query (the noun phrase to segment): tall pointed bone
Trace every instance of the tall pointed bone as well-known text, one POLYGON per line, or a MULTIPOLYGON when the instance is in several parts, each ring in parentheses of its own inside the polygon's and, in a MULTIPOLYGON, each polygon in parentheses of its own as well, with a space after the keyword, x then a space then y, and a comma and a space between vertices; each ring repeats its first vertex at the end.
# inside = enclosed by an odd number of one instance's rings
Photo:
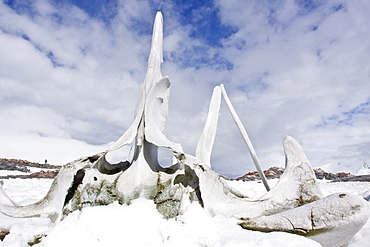
MULTIPOLYGON (((149 58, 148 59, 148 66, 143 85, 140 89, 135 111, 134 120, 133 124, 129 128, 116 142, 110 144, 106 152, 116 150, 131 143, 136 138, 137 144, 141 145, 144 139, 144 126, 146 121, 144 116, 145 108, 147 104, 146 100, 149 93, 155 84, 159 82, 161 79, 167 81, 164 83, 158 83, 161 85, 166 84, 168 89, 170 83, 168 77, 162 78, 160 67, 163 60, 163 17, 161 12, 157 12, 154 23, 152 41, 149 58)), ((161 131, 164 128, 167 120, 168 102, 168 93, 166 89, 162 98, 167 98, 166 102, 163 101, 164 104, 161 108, 162 111, 160 117, 157 124, 161 126, 161 131)))
POLYGON ((207 118, 204 129, 198 142, 196 149, 196 157, 204 163, 209 166, 211 166, 211 155, 216 134, 220 107, 221 101, 221 88, 218 86, 216 86, 213 91, 210 104, 208 113, 207 118))
POLYGON ((148 66, 143 85, 140 90, 139 96, 136 107, 134 123, 130 127, 115 143, 110 144, 106 152, 113 151, 131 143, 135 140, 134 160, 138 158, 141 151, 145 154, 144 159, 148 159, 148 163, 153 171, 163 171, 158 161, 158 147, 163 147, 168 148, 173 152, 175 156, 180 156, 183 152, 181 145, 170 141, 163 133, 167 121, 168 113, 168 104, 170 81, 168 77, 162 77, 160 66, 163 61, 163 17, 161 12, 157 12, 154 23, 152 41, 150 53, 148 60, 148 66))
POLYGON ((163 168, 158 160, 158 147, 169 148, 178 160, 183 154, 183 150, 180 144, 175 143, 169 140, 163 133, 167 121, 168 113, 168 105, 170 81, 168 77, 162 77, 160 66, 163 61, 163 18, 161 13, 157 11, 154 24, 152 42, 150 53, 148 60, 148 66, 143 86, 141 87, 136 109, 134 122, 129 129, 117 142, 110 145, 106 152, 112 151, 130 143, 135 139, 135 147, 134 156, 130 167, 117 179, 117 185, 125 201, 133 199, 139 195, 146 197, 154 196, 156 190, 146 190, 146 188, 156 187, 160 174, 158 173, 174 174, 179 167, 177 163, 168 168, 163 168))

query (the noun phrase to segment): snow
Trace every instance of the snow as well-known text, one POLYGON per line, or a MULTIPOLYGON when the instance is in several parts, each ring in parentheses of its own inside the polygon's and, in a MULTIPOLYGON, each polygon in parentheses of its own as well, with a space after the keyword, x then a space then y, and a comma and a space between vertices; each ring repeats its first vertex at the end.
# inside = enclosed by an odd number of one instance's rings
MULTIPOLYGON (((125 245, 134 246, 255 246, 267 247, 274 246, 308 246, 313 247, 321 245, 313 241, 297 235, 279 232, 266 233, 244 230, 236 224, 236 220, 220 216, 212 217, 207 214, 198 203, 191 204, 181 216, 167 220, 157 211, 153 201, 145 199, 136 199, 129 205, 122 205, 114 203, 107 206, 89 207, 72 213, 50 230, 40 244, 33 245, 38 247, 79 246, 108 246, 112 247, 125 245)), ((4 181, 3 187, 7 194, 16 202, 22 205, 34 202, 42 198, 47 192, 53 179, 9 179, 4 181)), ((10 217, 0 216, 2 224, 7 223, 14 226, 10 234, 1 242, 0 246, 22 246, 21 242, 38 232, 49 230, 45 225, 45 219, 30 218, 17 224, 10 217)), ((324 194, 328 195, 337 192, 350 193, 365 196, 369 193, 370 183, 328 183, 324 180, 321 184, 324 194)), ((265 189, 262 183, 258 182, 227 181, 228 184, 252 197, 258 197, 265 193, 265 189)), ((348 246, 355 247, 368 246, 370 239, 370 220, 361 231, 356 234, 348 246)), ((274 186, 278 180, 269 180, 269 185, 274 186)))
POLYGON ((14 171, 4 170, 0 170, 0 176, 16 175, 26 175, 30 173, 27 173, 19 171, 14 171))
POLYGON ((22 179, 18 178, 16 179, 1 180, 4 182, 3 188, 6 194, 15 202, 20 205, 24 205, 33 203, 41 199, 45 196, 49 189, 54 179, 22 179))
POLYGON ((44 171, 55 171, 59 169, 49 169, 33 167, 26 167, 31 171, 29 172, 24 172, 15 170, 11 171, 12 170, 0 170, 0 176, 17 175, 29 175, 33 173, 44 171))

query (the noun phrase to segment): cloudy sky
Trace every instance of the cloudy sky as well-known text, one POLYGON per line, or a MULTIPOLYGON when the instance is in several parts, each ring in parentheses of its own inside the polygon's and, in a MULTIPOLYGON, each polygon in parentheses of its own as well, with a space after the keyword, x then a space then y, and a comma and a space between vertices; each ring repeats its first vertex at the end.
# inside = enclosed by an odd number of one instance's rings
MULTIPOLYGON (((281 142, 286 135, 291 135, 301 143, 313 166, 318 167, 331 163, 346 170, 348 165, 361 167, 364 162, 370 162, 370 2, 365 0, 333 0, 329 1, 309 0, 284 1, 252 0, 217 0, 213 1, 179 0, 170 1, 94 0, 0 0, 0 157, 28 159, 32 161, 62 164, 82 156, 103 151, 109 142, 116 141, 132 122, 138 91, 144 79, 150 46, 152 26, 156 11, 162 11, 164 19, 164 62, 161 73, 171 78, 170 113, 165 133, 170 140, 181 143, 186 153, 194 154, 196 145, 203 128, 213 87, 223 83, 255 147, 263 168, 285 165, 281 142)), ((220 173, 235 176, 254 170, 252 160, 227 108, 223 102, 212 160, 214 169, 220 173)))

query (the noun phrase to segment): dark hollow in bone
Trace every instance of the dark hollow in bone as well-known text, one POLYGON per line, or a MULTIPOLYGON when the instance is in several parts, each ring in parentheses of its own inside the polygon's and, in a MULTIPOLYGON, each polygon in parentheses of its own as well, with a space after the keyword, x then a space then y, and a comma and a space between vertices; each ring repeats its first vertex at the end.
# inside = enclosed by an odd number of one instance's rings
POLYGON ((74 177, 74 179, 72 185, 68 190, 68 192, 65 199, 64 206, 72 199, 75 193, 75 192, 80 184, 82 184, 82 181, 85 175, 85 173, 84 169, 79 169, 74 177))

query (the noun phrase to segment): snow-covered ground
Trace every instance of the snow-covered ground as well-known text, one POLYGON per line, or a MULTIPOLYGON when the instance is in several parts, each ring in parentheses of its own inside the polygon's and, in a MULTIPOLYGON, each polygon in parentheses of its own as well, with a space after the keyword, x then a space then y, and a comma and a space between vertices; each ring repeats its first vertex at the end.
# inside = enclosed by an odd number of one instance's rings
MULTIPOLYGON (((106 206, 85 208, 81 211, 77 211, 69 215, 48 233, 41 243, 33 246, 48 247, 69 246, 67 247, 82 246, 96 247, 107 246, 111 247, 118 246, 257 246, 268 247, 275 246, 321 246, 315 242, 303 237, 282 232, 264 233, 245 230, 238 226, 235 220, 217 216, 211 217, 205 213, 197 203, 191 204, 184 214, 174 219, 165 219, 157 211, 153 202, 145 199, 137 199, 130 205, 120 205, 116 203, 106 206)), ((48 190, 53 180, 49 179, 10 179, 4 181, 3 187, 7 194, 15 201, 22 205, 34 202, 42 198, 48 190)), ((6 217, 0 217, 2 223, 9 220, 8 224, 13 226, 11 233, 5 238, 4 242, 0 242, 0 246, 20 246, 23 241, 39 230, 43 230, 41 222, 31 220, 18 225, 6 217)), ((337 192, 345 192, 365 196, 370 194, 370 183, 328 183, 324 181, 321 188, 326 195, 337 192)), ((257 182, 228 181, 231 185, 251 197, 257 197, 265 193, 263 184, 257 182)), ((370 220, 349 243, 348 247, 368 247, 370 242, 370 220)), ((272 187, 278 180, 269 180, 272 187)))
POLYGON ((27 173, 19 171, 14 171, 4 170, 0 170, 0 176, 16 175, 21 175, 30 174, 28 173, 27 173))

